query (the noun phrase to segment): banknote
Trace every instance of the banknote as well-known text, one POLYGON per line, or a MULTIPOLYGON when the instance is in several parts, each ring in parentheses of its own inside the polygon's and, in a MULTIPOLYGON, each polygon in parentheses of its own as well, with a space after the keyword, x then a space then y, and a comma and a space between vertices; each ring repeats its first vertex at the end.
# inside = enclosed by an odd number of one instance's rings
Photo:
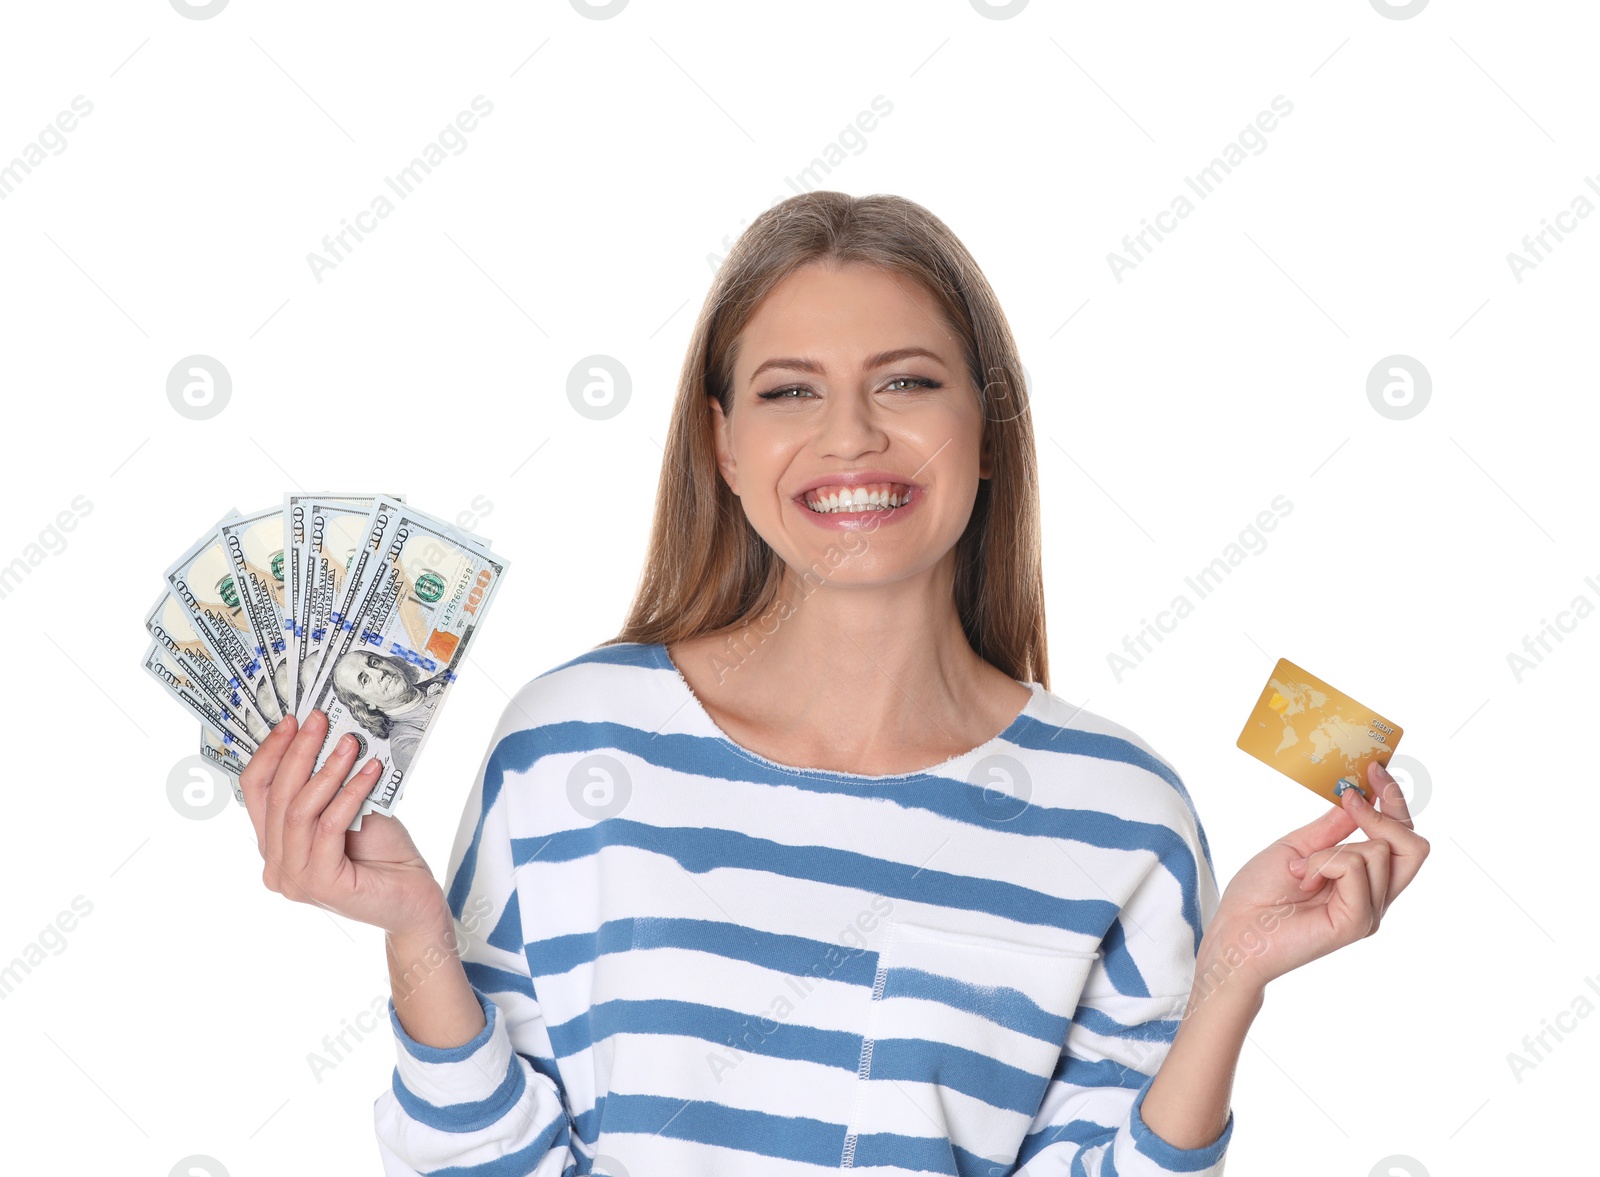
MULTIPOLYGON (((376 496, 372 494, 348 494, 329 492, 314 494, 289 492, 282 506, 285 545, 289 553, 287 595, 292 607, 287 620, 290 667, 295 668, 291 678, 296 685, 296 696, 289 706, 298 714, 299 691, 313 681, 333 602, 341 591, 349 559, 360 542, 376 496)), ((404 503, 404 495, 396 494, 387 497, 404 503)))
POLYGON ((176 699, 198 719, 221 732, 229 732, 245 751, 253 753, 257 746, 246 736, 232 732, 230 723, 220 707, 172 657, 158 640, 152 640, 145 653, 144 668, 160 682, 170 695, 176 699))
POLYGON ((242 806, 246 803, 238 779, 248 761, 248 755, 243 753, 241 744, 231 736, 224 735, 207 724, 201 725, 200 755, 223 771, 232 789, 237 804, 242 806))
POLYGON ((509 565, 476 537, 404 503, 379 496, 361 547, 354 556, 338 622, 329 635, 316 679, 300 705, 301 718, 318 708, 328 716, 329 726, 315 763, 320 768, 346 731, 357 737, 358 764, 372 755, 385 765, 367 800, 374 811, 389 813, 428 734, 509 565))
MULTIPOLYGON (((355 557, 362 544, 377 496, 316 497, 307 502, 306 569, 306 602, 298 609, 304 620, 297 620, 301 644, 302 680, 308 688, 316 679, 330 627, 337 624, 339 603, 343 600, 355 557)), ((305 712, 300 705, 303 693, 296 703, 296 715, 303 720, 305 712)))
POLYGON ((285 618, 287 613, 285 596, 286 558, 282 506, 233 517, 219 524, 218 531, 235 587, 254 639, 254 653, 265 661, 270 671, 268 678, 280 714, 291 714, 297 691, 290 664, 285 618))
POLYGON ((299 611, 305 598, 304 580, 305 574, 304 560, 307 532, 304 497, 287 492, 282 507, 282 529, 288 556, 286 588, 287 604, 285 612, 288 659, 291 670, 290 678, 296 685, 296 698, 291 703, 290 712, 298 701, 298 686, 302 669, 301 657, 303 626, 299 611))
POLYGON ((244 694, 237 679, 220 666, 196 631, 183 604, 169 588, 164 588, 146 618, 146 630, 166 650, 174 664, 184 670, 217 705, 228 722, 227 730, 247 737, 258 745, 269 732, 270 726, 250 698, 244 694))
POLYGON ((194 628, 212 654, 214 661, 236 681, 270 726, 284 715, 271 680, 271 669, 266 659, 255 652, 256 638, 236 583, 232 568, 217 528, 239 513, 231 510, 213 529, 194 543, 164 572, 166 582, 185 609, 194 628))
POLYGON ((304 721, 315 708, 326 712, 330 725, 312 771, 321 770, 341 735, 350 732, 359 739, 357 765, 374 756, 385 767, 349 828, 356 832, 369 812, 392 813, 509 566, 487 539, 408 505, 402 495, 289 492, 277 506, 243 514, 231 509, 164 571, 162 590, 146 614, 145 670, 200 723, 200 754, 228 778, 237 801, 244 802, 238 777, 271 729, 288 713, 304 721))

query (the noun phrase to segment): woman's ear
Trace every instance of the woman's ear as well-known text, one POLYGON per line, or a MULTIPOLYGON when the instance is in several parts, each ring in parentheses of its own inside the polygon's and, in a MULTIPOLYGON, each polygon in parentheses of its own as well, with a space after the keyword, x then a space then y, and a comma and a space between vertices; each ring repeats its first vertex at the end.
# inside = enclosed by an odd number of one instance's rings
POLYGON ((712 438, 720 473, 734 494, 738 495, 736 462, 732 454, 730 437, 731 427, 716 396, 708 394, 707 401, 712 421, 712 438))

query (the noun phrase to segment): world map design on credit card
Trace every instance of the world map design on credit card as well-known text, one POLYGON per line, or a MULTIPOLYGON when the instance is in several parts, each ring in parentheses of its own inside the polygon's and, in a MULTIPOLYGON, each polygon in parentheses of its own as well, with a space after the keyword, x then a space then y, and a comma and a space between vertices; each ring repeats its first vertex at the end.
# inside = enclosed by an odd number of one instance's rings
POLYGON ((1374 797, 1366 774, 1371 761, 1387 766, 1404 729, 1284 658, 1279 660, 1238 738, 1236 746, 1336 805, 1340 805, 1341 783, 1359 788, 1370 802, 1374 797))

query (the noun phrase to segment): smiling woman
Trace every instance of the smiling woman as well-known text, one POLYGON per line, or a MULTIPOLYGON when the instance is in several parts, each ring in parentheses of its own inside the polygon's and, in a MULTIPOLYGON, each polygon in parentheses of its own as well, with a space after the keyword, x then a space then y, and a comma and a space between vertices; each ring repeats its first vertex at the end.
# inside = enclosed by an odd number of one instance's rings
POLYGON ((960 265, 959 244, 945 237, 946 252, 927 257, 919 236, 937 222, 897 222, 886 205, 875 215, 869 202, 856 211, 859 240, 851 247, 797 264, 780 243, 806 228, 801 212, 756 227, 728 263, 728 289, 769 291, 740 321, 736 302, 705 343, 706 384, 682 392, 669 446, 684 456, 663 466, 649 576, 620 639, 671 646, 686 680, 718 724, 776 761, 878 773, 917 768, 983 743, 1007 724, 1028 698, 1020 682, 1047 682, 1031 418, 998 393, 1021 368, 997 306, 975 315, 982 277, 960 265), (777 608, 792 616, 758 667, 728 643, 747 616, 777 608), (820 574, 823 557, 843 532, 864 536, 849 560, 820 574), (707 487, 683 485, 693 471, 715 472, 716 513, 698 509, 707 487), (884 697, 886 682, 937 683, 924 697, 884 697), (833 590, 808 596, 803 614, 795 603, 805 578, 798 569, 833 590), (721 660, 737 651, 744 674, 729 681, 721 660), (796 712, 817 717, 805 727, 788 722, 796 712), (989 550, 1011 553, 1005 562, 986 558, 989 550), (981 354, 983 335, 998 350, 981 354))
MULTIPOLYGON (((1364 805, 1360 790, 1248 861, 1220 898, 1206 835, 1179 773, 1137 734, 1049 691, 1035 443, 1017 349, 988 282, 958 239, 925 208, 896 196, 798 195, 757 217, 718 272, 688 349, 663 461, 645 570, 620 634, 527 681, 504 709, 462 815, 442 889, 400 824, 379 813, 351 834, 330 801, 355 760, 342 750, 308 786, 305 773, 327 729, 314 713, 299 736, 288 718, 263 742, 240 782, 267 834, 267 885, 386 928, 397 1066, 374 1111, 387 1174, 794 1176, 867 1166, 882 1174, 1220 1174, 1232 1131, 1232 1073, 1268 980, 1368 934, 1427 853, 1389 779, 1371 776, 1386 812, 1364 805), (456 937, 467 912, 489 912, 487 936, 456 937)), ((428 702, 409 665, 370 654, 335 673, 374 724, 392 731, 428 702)))

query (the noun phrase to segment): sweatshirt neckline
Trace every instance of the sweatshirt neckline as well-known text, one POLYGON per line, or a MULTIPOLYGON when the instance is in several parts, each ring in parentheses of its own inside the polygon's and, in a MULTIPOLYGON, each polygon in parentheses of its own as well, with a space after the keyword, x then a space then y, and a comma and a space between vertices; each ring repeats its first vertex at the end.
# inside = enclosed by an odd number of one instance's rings
POLYGON ((1012 679, 1029 689, 1030 697, 1003 730, 983 743, 926 768, 904 773, 870 775, 794 765, 773 760, 741 745, 725 733, 710 715, 671 658, 664 642, 653 643, 660 664, 671 672, 679 695, 678 710, 688 710, 699 734, 715 739, 733 753, 774 771, 824 780, 870 784, 913 782, 948 774, 951 768, 970 758, 980 758, 1016 741, 1015 737, 1035 717, 1046 693, 1041 683, 1012 679))

